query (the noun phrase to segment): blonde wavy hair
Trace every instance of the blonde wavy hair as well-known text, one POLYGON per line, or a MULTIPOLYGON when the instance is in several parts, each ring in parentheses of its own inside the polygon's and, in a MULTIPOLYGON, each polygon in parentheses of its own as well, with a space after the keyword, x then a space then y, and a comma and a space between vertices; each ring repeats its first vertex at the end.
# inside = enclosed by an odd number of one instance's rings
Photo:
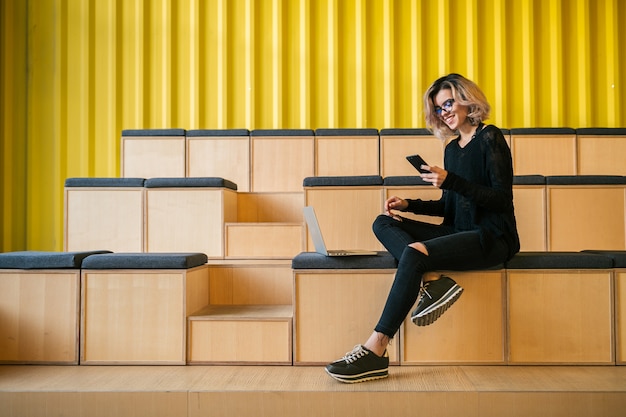
POLYGON ((441 90, 450 89, 456 104, 457 103, 468 107, 468 119, 472 125, 477 125, 490 117, 490 106, 482 90, 472 81, 458 74, 452 73, 435 80, 425 92, 423 97, 426 127, 432 131, 434 135, 443 140, 447 139, 459 133, 451 130, 435 112, 434 98, 441 90))

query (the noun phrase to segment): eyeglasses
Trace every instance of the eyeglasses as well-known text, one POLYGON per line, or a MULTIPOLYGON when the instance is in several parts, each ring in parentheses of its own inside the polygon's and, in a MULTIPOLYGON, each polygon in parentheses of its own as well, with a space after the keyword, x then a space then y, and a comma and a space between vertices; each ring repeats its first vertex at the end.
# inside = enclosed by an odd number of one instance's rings
POLYGON ((434 109, 437 116, 441 116, 444 110, 447 112, 451 111, 455 101, 452 97, 443 103, 441 107, 437 106, 434 109))

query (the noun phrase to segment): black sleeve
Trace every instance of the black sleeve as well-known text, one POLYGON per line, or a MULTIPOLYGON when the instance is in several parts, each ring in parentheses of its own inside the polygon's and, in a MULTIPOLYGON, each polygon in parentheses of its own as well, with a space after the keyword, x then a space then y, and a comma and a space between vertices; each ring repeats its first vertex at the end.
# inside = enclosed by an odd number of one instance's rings
POLYGON ((442 196, 440 200, 429 200, 427 201, 419 199, 407 199, 408 204, 409 204, 406 211, 416 214, 420 214, 434 216, 444 216, 444 212, 445 204, 444 205, 446 191, 444 189, 442 196))

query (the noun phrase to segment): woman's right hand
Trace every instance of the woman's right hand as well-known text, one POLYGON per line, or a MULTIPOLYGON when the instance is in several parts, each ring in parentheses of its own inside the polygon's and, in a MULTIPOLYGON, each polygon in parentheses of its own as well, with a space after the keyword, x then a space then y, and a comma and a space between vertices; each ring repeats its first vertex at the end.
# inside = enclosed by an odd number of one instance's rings
POLYGON ((390 211, 392 210, 405 211, 408 207, 408 202, 404 199, 400 198, 396 196, 393 196, 386 200, 385 205, 385 213, 390 216, 395 217, 395 215, 390 211))

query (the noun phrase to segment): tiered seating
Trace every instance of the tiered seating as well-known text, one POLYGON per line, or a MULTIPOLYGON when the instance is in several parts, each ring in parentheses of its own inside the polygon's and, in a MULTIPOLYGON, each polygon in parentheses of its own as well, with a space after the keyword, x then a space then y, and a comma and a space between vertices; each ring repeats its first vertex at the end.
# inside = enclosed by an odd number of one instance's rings
MULTIPOLYGON (((207 130, 187 131, 167 130, 122 132, 123 155, 144 171, 122 170, 136 178, 104 179, 68 179, 66 190, 66 248, 78 249, 95 245, 117 252, 200 252, 208 255, 206 304, 185 312, 188 322, 186 363, 318 364, 336 358, 369 333, 379 309, 360 311, 356 302, 332 301, 339 292, 371 301, 371 305, 382 305, 395 270, 393 266, 344 267, 292 268, 291 260, 313 250, 302 221, 302 206, 314 205, 329 248, 350 247, 383 251, 371 231, 371 223, 389 195, 436 200, 442 191, 422 182, 404 156, 418 152, 434 165, 442 165, 443 144, 423 129, 335 129, 301 130, 207 130), (125 218, 120 210, 118 225, 107 221, 102 208, 121 206, 142 217, 125 218), (150 171, 159 159, 150 152, 178 153, 182 134, 185 154, 161 163, 164 172, 150 171), (110 248, 100 240, 87 240, 85 231, 92 231, 118 246, 110 248), (261 341, 257 350, 244 349, 249 338, 261 341), (184 174, 175 176, 170 168, 184 161, 184 174), (115 241, 121 231, 135 234, 115 241), (149 153, 145 149, 151 142, 155 145, 149 153), (132 250, 120 245, 133 242, 132 250)), ((592 140, 589 132, 570 129, 515 129, 503 132, 512 147, 516 174, 513 191, 523 251, 577 252, 585 249, 626 250, 624 206, 626 183, 620 174, 581 175, 580 168, 590 166, 578 152, 592 140), (528 155, 542 155, 540 161, 530 160, 528 155)), ((519 349, 512 351, 510 322, 513 306, 510 291, 526 279, 525 270, 499 269, 455 274, 455 278, 468 289, 458 307, 442 318, 448 325, 418 328, 407 322, 398 336, 391 358, 395 364, 542 363, 521 356, 519 349), (419 342, 427 337, 433 343, 426 346, 419 342)), ((601 130, 604 145, 618 151, 623 141, 623 132, 601 130)), ((618 295, 619 274, 611 269, 600 274, 615 282, 618 295)), ((562 275, 585 269, 562 267, 562 275)), ((530 268, 541 276, 551 275, 540 268, 530 268)), ((583 358, 584 363, 605 363, 605 357, 597 361, 583 358)), ((440 219, 407 215, 435 223, 440 219)))

